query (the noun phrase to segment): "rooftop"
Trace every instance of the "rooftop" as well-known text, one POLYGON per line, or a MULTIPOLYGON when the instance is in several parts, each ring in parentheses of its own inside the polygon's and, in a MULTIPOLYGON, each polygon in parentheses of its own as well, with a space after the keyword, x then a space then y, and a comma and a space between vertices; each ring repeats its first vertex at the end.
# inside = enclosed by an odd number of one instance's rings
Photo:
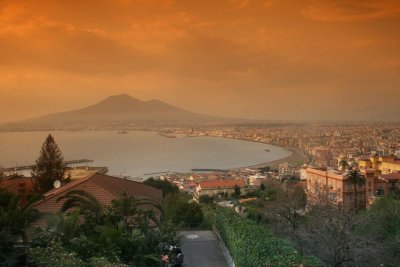
POLYGON ((133 181, 102 174, 95 174, 95 175, 70 182, 60 188, 51 190, 45 194, 43 199, 35 204, 36 208, 43 212, 52 212, 50 213, 58 212, 63 204, 63 201, 57 202, 57 199, 61 196, 65 195, 68 191, 75 190, 82 190, 91 194, 103 205, 109 205, 113 199, 114 199, 125 193, 129 196, 133 196, 137 198, 143 198, 150 199, 158 203, 162 203, 162 191, 141 183, 133 181))
POLYGON ((240 187, 242 187, 245 185, 243 180, 239 179, 226 179, 224 180, 220 180, 210 181, 200 182, 199 184, 202 189, 222 188, 231 188, 235 186, 236 185, 240 187))

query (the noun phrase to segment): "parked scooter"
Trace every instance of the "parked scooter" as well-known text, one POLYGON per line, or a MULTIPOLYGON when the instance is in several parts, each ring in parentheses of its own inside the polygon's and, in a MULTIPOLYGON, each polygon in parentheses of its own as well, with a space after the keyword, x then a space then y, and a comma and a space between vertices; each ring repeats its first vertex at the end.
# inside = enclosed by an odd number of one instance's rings
POLYGON ((164 248, 165 255, 162 255, 162 260, 164 263, 166 267, 176 267, 181 266, 181 265, 184 261, 184 256, 181 250, 178 246, 168 245, 167 244, 164 248))

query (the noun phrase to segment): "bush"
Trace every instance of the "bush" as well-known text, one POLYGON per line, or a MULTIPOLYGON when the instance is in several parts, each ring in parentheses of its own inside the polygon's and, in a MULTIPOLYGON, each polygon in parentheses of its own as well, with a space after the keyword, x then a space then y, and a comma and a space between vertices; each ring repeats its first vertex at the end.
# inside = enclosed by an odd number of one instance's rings
POLYGON ((232 210, 223 208, 218 208, 216 212, 214 225, 219 232, 222 238, 230 252, 234 260, 237 267, 248 267, 271 266, 276 267, 299 266, 302 262, 302 258, 298 252, 290 244, 283 240, 274 237, 268 229, 251 220, 241 217, 232 210))
POLYGON ((54 238, 48 243, 46 247, 36 247, 30 249, 28 255, 29 261, 34 262, 38 266, 48 267, 59 266, 67 266, 84 267, 85 265, 83 261, 78 258, 76 253, 68 251, 64 248, 60 240, 54 238))

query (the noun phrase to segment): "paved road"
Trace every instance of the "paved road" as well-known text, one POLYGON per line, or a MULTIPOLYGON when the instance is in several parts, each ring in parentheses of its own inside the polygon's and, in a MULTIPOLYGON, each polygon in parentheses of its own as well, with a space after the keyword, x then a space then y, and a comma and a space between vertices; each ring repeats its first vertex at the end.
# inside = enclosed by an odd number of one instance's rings
POLYGON ((182 251, 184 255, 184 267, 228 267, 228 263, 219 245, 218 240, 213 232, 205 230, 207 231, 183 231, 179 233, 181 239, 182 245, 182 251))

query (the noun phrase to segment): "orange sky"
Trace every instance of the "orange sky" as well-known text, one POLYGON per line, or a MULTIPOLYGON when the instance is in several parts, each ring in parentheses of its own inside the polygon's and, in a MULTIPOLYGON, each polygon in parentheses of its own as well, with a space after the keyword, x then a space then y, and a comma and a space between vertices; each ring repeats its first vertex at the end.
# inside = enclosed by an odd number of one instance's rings
POLYGON ((299 120, 312 119, 346 119, 392 117, 400 118, 400 0, 295 0, 204 0, 200 1, 176 0, 66 0, 0 0, 0 122, 16 120, 58 111, 70 110, 92 104, 110 95, 126 93, 143 100, 155 98, 192 111, 232 117, 299 120))

